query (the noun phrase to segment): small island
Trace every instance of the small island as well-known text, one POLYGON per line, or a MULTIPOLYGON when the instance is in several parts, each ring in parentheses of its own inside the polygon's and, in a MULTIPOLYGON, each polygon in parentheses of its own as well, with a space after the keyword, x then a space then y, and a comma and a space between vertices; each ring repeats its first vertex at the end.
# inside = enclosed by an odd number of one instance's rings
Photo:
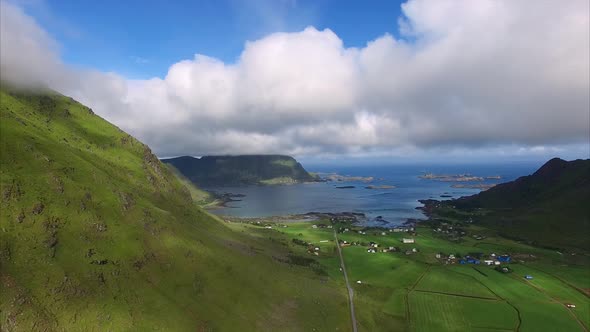
POLYGON ((373 190, 380 189, 392 189, 396 188, 395 186, 391 185, 368 185, 370 186, 366 186, 365 189, 369 189, 373 190))
POLYGON ((484 181, 484 177, 474 176, 470 174, 447 175, 440 175, 431 173, 427 173, 418 177, 423 179, 439 181, 444 182, 467 182, 484 181))
POLYGON ((325 181, 343 182, 344 181, 348 182, 352 181, 361 182, 372 182, 375 178, 370 176, 369 177, 357 176, 349 176, 341 175, 334 173, 330 173, 328 174, 324 174, 322 178, 325 181))

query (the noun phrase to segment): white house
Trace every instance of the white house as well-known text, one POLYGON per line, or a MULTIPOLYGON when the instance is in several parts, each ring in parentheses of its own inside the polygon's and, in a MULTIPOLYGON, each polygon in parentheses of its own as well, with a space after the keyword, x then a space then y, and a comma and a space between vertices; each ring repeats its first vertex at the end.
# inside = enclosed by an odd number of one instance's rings
POLYGON ((414 238, 403 238, 402 241, 404 243, 415 243, 415 242, 414 238))
POLYGON ((487 265, 493 265, 494 263, 494 261, 492 260, 484 260, 484 263, 487 265))

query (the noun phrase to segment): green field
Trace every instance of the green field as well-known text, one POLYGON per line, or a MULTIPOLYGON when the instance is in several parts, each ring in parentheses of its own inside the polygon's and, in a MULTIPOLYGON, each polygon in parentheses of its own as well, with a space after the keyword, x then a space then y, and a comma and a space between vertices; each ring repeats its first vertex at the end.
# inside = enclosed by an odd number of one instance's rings
POLYGON ((411 315, 412 329, 418 331, 482 331, 491 330, 514 331, 518 324, 518 319, 517 312, 505 302, 496 300, 485 300, 456 296, 418 292, 419 291, 412 291, 409 297, 409 306, 411 315))
POLYGON ((470 276, 456 272, 451 269, 440 268, 432 268, 419 282, 414 289, 420 291, 443 293, 489 299, 497 299, 497 296, 493 293, 476 279, 470 276))
MULTIPOLYGON (((565 257, 554 251, 534 247, 491 235, 481 242, 467 236, 459 243, 449 241, 425 226, 419 226, 415 244, 402 244, 401 239, 408 236, 401 233, 388 233, 381 235, 381 230, 368 230, 365 235, 359 234, 353 226, 351 231, 338 234, 339 239, 351 242, 359 241, 365 245, 343 247, 343 253, 349 275, 355 291, 355 305, 360 330, 365 331, 545 331, 584 331, 583 325, 587 328, 589 320, 588 313, 589 298, 580 291, 587 283, 588 266, 579 263, 579 258, 565 257), (533 255, 534 259, 523 262, 516 261, 511 265, 513 273, 503 274, 486 265, 444 265, 434 255, 439 252, 465 255, 471 252, 518 254, 524 256, 533 255), (370 241, 377 242, 381 248, 392 246, 400 247, 403 252, 367 253, 366 246, 370 241), (416 247, 420 251, 406 256, 403 251, 416 247), (527 281, 523 278, 525 274, 533 274, 534 280, 527 281), (577 308, 566 308, 565 303, 575 303, 577 308)), ((277 235, 285 239, 297 238, 321 246, 319 260, 329 275, 335 279, 342 278, 332 239, 332 229, 311 228, 320 222, 305 223, 288 223, 286 228, 276 228, 277 235), (330 238, 328 243, 318 242, 330 238)), ((474 231, 481 233, 486 230, 474 225, 474 231)))

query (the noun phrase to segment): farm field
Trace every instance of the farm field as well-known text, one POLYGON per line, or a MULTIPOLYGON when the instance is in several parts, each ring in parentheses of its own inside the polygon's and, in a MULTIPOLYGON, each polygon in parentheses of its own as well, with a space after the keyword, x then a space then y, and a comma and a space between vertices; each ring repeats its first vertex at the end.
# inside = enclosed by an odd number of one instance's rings
MULTIPOLYGON (((383 232, 378 229, 364 229, 362 235, 357 227, 346 225, 349 231, 337 233, 339 240, 359 244, 342 247, 342 251, 349 278, 355 293, 354 300, 359 331, 588 331, 590 304, 589 297, 582 292, 588 286, 586 266, 568 257, 554 251, 534 247, 499 237, 489 236, 482 242, 466 236, 462 242, 452 242, 440 237, 427 226, 417 226, 414 244, 404 244, 401 239, 410 237, 404 233, 383 232), (473 253, 489 254, 493 252, 499 254, 510 253, 525 260, 518 259, 509 264, 512 273, 500 273, 491 266, 468 264, 445 264, 444 260, 435 258, 437 253, 452 253, 464 256, 473 253), (369 242, 379 243, 377 253, 367 253, 369 242), (381 252, 390 247, 397 247, 397 252, 381 252), (524 275, 533 275, 533 280, 525 280, 524 275), (575 304, 577 308, 566 308, 567 303, 575 304), (407 253, 415 247, 417 252, 407 253)), ((256 231, 262 237, 267 237, 287 243, 294 254, 313 257, 318 261, 328 277, 345 289, 333 235, 338 225, 329 228, 327 219, 309 222, 272 224, 272 230, 246 223, 232 226, 256 231), (319 249, 317 256, 309 254, 308 247, 295 244, 293 238, 319 249)))

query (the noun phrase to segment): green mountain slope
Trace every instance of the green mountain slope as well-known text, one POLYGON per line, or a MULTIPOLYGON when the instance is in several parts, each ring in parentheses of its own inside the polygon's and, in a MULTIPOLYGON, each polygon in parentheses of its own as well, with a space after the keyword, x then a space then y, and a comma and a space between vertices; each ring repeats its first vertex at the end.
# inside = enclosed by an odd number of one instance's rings
POLYGON ((556 158, 549 161, 533 174, 519 178, 514 181, 502 184, 473 196, 462 198, 451 202, 458 207, 468 209, 481 208, 491 211, 480 221, 498 230, 505 236, 527 240, 542 246, 561 248, 577 248, 590 249, 590 240, 587 235, 590 230, 590 205, 588 201, 590 194, 590 160, 584 160, 566 161, 556 158))
POLYGON ((209 186, 242 185, 247 184, 286 184, 313 181, 316 179, 311 175, 293 158, 289 156, 275 155, 244 155, 240 156, 206 156, 199 158, 186 156, 162 160, 164 162, 172 165, 193 182, 200 185, 209 186))
POLYGON ((191 194, 145 145, 92 113, 90 109, 69 98, 53 93, 38 94, 15 92, 2 87, 0 94, 0 324, 7 331, 55 330, 66 331, 152 330, 223 331, 286 330, 345 330, 348 326, 346 296, 342 288, 333 281, 305 267, 286 264, 289 251, 285 243, 267 240, 263 229, 257 234, 242 233, 202 211, 191 198, 191 194))

